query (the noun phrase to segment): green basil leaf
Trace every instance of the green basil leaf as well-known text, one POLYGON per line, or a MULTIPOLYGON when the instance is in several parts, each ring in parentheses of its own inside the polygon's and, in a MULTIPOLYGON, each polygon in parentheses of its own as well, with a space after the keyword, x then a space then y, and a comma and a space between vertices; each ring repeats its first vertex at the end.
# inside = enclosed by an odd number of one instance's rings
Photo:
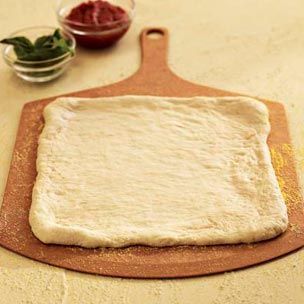
POLYGON ((21 37, 16 37, 4 39, 0 41, 0 43, 9 44, 20 47, 20 48, 24 48, 26 50, 30 51, 34 49, 34 47, 32 43, 28 38, 20 36, 21 37))
POLYGON ((52 47, 53 40, 53 36, 51 35, 47 35, 49 36, 42 36, 36 39, 35 44, 34 42, 34 46, 37 50, 37 48, 43 48, 52 47))
POLYGON ((39 61, 52 59, 60 56, 66 53, 66 51, 65 51, 60 48, 45 48, 43 49, 37 49, 30 53, 26 54, 18 59, 26 61, 39 61))
POLYGON ((59 40, 55 38, 54 41, 54 47, 58 47, 61 48, 66 51, 69 51, 69 47, 66 41, 67 40, 62 39, 64 38, 59 39, 59 40))
POLYGON ((19 58, 31 52, 32 51, 29 51, 26 49, 20 46, 16 45, 15 47, 14 45, 14 51, 17 56, 17 58, 19 58))
POLYGON ((53 37, 59 39, 63 38, 62 37, 61 32, 60 34, 60 29, 56 29, 54 32, 53 37))

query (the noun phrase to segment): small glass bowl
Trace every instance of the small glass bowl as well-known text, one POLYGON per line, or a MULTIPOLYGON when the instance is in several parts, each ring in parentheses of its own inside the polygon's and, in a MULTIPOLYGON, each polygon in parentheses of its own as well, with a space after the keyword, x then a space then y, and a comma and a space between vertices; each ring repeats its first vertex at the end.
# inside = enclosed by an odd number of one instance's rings
POLYGON ((64 30, 73 34, 78 44, 84 47, 97 49, 100 48, 104 48, 112 45, 122 38, 129 28, 134 17, 135 11, 135 4, 134 0, 107 0, 107 2, 120 7, 126 11, 129 20, 125 21, 118 20, 99 25, 92 25, 81 23, 66 19, 71 10, 82 3, 89 2, 88 0, 60 0, 56 12, 58 21, 64 30))
MULTIPOLYGON (((75 55, 75 51, 76 43, 74 37, 70 34, 61 30, 61 34, 68 40, 73 53, 68 52, 58 57, 52 59, 39 61, 26 61, 18 60, 12 45, 4 45, 2 53, 3 53, 3 57, 6 62, 14 71, 19 77, 27 81, 32 82, 46 82, 54 79, 61 75, 64 72, 75 55)), ((53 34, 56 29, 55 27, 42 26, 40 27, 31 27, 20 30, 11 34, 10 37, 23 36, 27 37, 32 41, 41 36, 45 35, 49 35, 53 34)))

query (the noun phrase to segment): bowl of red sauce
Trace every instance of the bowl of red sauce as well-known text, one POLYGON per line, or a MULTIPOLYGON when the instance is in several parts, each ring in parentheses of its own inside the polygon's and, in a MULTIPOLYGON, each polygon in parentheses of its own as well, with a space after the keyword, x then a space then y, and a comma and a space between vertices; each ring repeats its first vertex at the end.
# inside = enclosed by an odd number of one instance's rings
POLYGON ((61 0, 57 8, 57 18, 64 30, 72 34, 75 38, 78 44, 84 47, 91 48, 103 48, 108 47, 114 44, 123 37, 128 30, 134 17, 135 8, 135 4, 133 0, 89 0, 85 1, 69 0, 61 0))

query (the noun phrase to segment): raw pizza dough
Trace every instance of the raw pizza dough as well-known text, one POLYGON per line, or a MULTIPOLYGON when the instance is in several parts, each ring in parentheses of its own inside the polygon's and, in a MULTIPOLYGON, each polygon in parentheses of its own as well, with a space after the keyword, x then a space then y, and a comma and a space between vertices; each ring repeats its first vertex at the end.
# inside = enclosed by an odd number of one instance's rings
POLYGON ((94 99, 59 98, 44 109, 45 126, 39 139, 37 166, 38 174, 34 188, 30 217, 30 225, 36 237, 45 243, 76 245, 87 247, 118 247, 136 244, 159 246, 190 244, 201 245, 253 242, 272 238, 286 230, 288 221, 287 212, 272 165, 266 140, 270 130, 268 113, 264 104, 254 99, 239 97, 209 98, 205 97, 177 98, 142 96, 123 96, 94 99))

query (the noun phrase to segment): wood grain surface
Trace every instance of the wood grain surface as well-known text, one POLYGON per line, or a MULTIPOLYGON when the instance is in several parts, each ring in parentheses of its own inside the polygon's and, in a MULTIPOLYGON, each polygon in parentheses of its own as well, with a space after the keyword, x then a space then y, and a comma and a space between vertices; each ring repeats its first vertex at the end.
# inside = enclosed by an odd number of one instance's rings
MULTIPOLYGON (((47 245, 42 243, 32 234, 28 220, 29 209, 31 204, 31 194, 36 175, 37 140, 43 127, 42 111, 44 107, 58 96, 28 103, 24 106, 21 118, 0 216, 0 244, 4 247, 22 255, 41 262, 77 271, 103 275, 136 278, 164 278, 197 276, 227 271, 246 267, 264 262, 286 254, 304 246, 304 222, 303 203, 297 179, 293 154, 284 108, 282 104, 270 101, 262 100, 267 106, 270 113, 271 131, 268 141, 274 167, 288 210, 290 224, 287 231, 277 238, 267 241, 251 244, 208 246, 183 246, 159 248, 140 246, 116 249, 111 248, 87 249, 74 246, 47 245)), ((120 82, 107 86, 67 94, 63 96, 92 97, 126 95, 126 94, 187 97, 200 95, 205 96, 235 96, 239 94, 194 84, 177 77, 167 66, 168 34, 167 30, 163 28, 151 28, 143 30, 141 35, 142 61, 140 69, 132 76, 120 82)))

